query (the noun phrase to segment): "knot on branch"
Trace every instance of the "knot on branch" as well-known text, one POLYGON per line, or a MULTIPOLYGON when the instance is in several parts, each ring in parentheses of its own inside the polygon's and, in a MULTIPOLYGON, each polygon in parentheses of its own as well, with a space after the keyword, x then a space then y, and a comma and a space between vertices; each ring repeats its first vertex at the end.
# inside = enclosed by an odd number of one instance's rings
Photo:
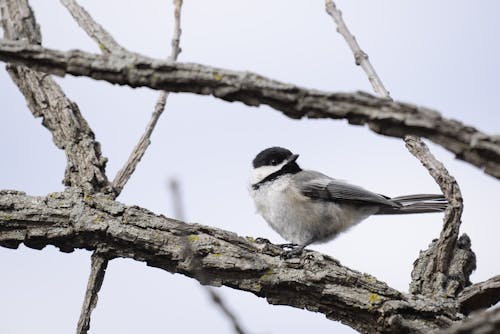
POLYGON ((447 298, 452 297, 456 297, 463 289, 471 284, 469 278, 472 272, 476 267, 476 258, 474 253, 471 248, 471 242, 469 237, 464 233, 456 242, 448 268, 447 272, 443 272, 439 270, 438 247, 438 239, 433 240, 428 249, 420 252, 419 258, 415 260, 413 270, 411 274, 412 280, 409 291, 413 294, 432 295, 447 298))

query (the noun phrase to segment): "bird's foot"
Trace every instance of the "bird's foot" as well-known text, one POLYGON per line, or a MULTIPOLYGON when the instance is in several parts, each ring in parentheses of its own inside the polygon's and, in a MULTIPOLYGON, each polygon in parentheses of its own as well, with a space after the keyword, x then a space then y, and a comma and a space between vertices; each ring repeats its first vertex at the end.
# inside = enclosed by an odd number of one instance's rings
POLYGON ((279 247, 285 250, 288 249, 295 249, 300 246, 299 245, 294 243, 286 243, 282 244, 278 244, 279 247))
POLYGON ((291 243, 289 244, 284 244, 279 246, 284 249, 283 253, 279 256, 283 259, 289 259, 301 255, 305 247, 305 245, 299 245, 291 243))

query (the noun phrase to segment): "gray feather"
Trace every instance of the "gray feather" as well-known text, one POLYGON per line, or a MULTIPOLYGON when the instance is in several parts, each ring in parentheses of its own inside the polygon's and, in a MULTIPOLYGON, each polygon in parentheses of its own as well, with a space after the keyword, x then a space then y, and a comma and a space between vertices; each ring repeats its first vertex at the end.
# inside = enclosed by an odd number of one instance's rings
POLYGON ((319 199, 328 201, 349 202, 353 204, 370 205, 379 205, 393 207, 397 208, 401 206, 399 203, 392 201, 387 197, 379 194, 374 193, 358 186, 352 185, 340 180, 331 178, 321 173, 307 170, 294 175, 294 180, 301 193, 313 199, 319 199))
POLYGON ((344 181, 334 179, 318 172, 306 170, 294 175, 293 180, 303 195, 310 197, 312 199, 348 203, 355 205, 370 206, 379 206, 379 211, 375 214, 405 214, 416 213, 441 212, 445 210, 448 204, 443 195, 431 194, 422 194, 401 196, 392 198, 372 192, 358 186, 352 185, 344 181))
POLYGON ((443 195, 429 194, 419 194, 415 195, 411 195, 401 196, 392 198, 390 199, 402 205, 398 208, 386 207, 381 207, 376 214, 401 214, 422 213, 441 212, 445 210, 448 205, 447 201, 443 195))

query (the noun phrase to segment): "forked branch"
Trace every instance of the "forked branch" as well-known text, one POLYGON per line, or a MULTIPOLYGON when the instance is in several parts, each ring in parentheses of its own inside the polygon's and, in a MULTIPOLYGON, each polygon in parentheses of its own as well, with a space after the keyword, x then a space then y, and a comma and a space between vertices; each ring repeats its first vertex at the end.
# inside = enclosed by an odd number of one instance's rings
MULTIPOLYGON (((440 187, 449 204, 445 214, 443 229, 439 239, 435 245, 426 252, 416 262, 412 276, 413 280, 411 292, 431 295, 436 294, 443 295, 443 288, 446 295, 454 296, 470 283, 468 278, 475 267, 475 257, 470 248, 470 240, 465 235, 463 245, 468 244, 462 249, 457 249, 457 244, 462 208, 462 197, 458 184, 442 163, 435 158, 420 138, 415 136, 405 135, 404 140, 408 149, 422 164, 428 171, 440 187), (452 265, 453 258, 457 260, 452 265)), ((355 63, 363 68, 375 92, 381 97, 392 100, 382 81, 369 60, 368 56, 361 48, 343 20, 341 12, 332 0, 325 0, 326 12, 332 17, 337 26, 337 30, 343 37, 349 46, 355 58, 355 63)))

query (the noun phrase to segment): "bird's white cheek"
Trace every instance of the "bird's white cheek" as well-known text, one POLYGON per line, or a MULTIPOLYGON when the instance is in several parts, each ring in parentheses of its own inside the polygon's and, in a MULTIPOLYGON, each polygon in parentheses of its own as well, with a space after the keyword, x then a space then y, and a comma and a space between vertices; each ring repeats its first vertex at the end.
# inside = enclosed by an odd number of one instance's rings
POLYGON ((250 185, 255 184, 261 181, 268 176, 278 171, 284 166, 285 162, 281 164, 276 166, 263 166, 256 168, 252 169, 251 173, 250 174, 250 185))

